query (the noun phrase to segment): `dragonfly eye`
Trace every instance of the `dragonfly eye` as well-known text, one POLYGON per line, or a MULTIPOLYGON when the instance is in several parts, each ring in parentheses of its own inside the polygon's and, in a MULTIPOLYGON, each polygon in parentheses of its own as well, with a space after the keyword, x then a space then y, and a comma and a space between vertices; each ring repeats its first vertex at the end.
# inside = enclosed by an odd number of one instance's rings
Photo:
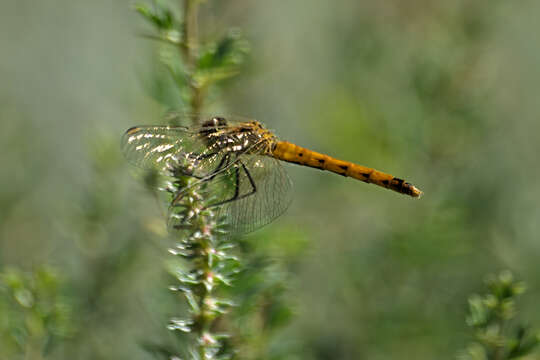
POLYGON ((210 128, 223 127, 227 125, 227 122, 225 118, 223 117, 214 117, 210 119, 203 122, 202 126, 205 127, 210 128))

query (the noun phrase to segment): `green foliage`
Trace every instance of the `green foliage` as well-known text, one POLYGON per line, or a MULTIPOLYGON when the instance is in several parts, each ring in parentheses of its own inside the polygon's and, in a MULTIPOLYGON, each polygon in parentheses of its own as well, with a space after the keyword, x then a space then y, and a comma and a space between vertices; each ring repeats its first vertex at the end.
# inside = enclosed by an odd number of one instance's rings
POLYGON ((201 53, 197 65, 196 72, 193 79, 202 87, 207 87, 218 82, 232 77, 239 73, 239 68, 242 64, 249 50, 248 44, 241 36, 239 30, 235 29, 227 32, 222 38, 215 42, 211 42, 207 44, 201 49, 201 53))
MULTIPOLYGON (((238 29, 231 29, 220 38, 200 43, 194 34, 198 33, 196 20, 192 22, 188 21, 185 17, 196 17, 198 0, 186 0, 184 10, 181 15, 175 15, 172 9, 164 2, 154 2, 153 7, 143 4, 136 5, 135 10, 145 18, 155 28, 155 33, 147 37, 158 40, 164 44, 159 51, 159 58, 173 82, 175 88, 166 91, 180 95, 183 104, 181 110, 185 112, 197 114, 202 111, 208 93, 212 91, 214 86, 238 74, 240 68, 249 50, 247 43, 242 37, 238 29), (189 11, 194 14, 185 14, 189 11)), ((162 94, 158 100, 167 103, 167 97, 162 94)), ((157 78, 156 82, 166 83, 168 81, 157 78)))
POLYGON ((73 336, 75 331, 73 310, 72 306, 63 292, 61 280, 56 271, 50 268, 44 267, 30 273, 24 273, 15 269, 6 269, 0 275, 0 357, 12 359, 23 357, 37 359, 47 355, 55 346, 73 336))
POLYGON ((294 307, 290 298, 290 292, 294 279, 293 267, 299 262, 307 248, 308 240, 299 232, 286 229, 279 234, 271 231, 264 234, 259 238, 240 241, 241 256, 244 260, 243 269, 239 274, 234 287, 229 290, 237 305, 231 311, 231 326, 234 330, 231 341, 238 350, 238 358, 246 360, 265 359, 278 359, 291 350, 283 345, 276 349, 275 342, 279 334, 290 322, 294 314, 294 307), (284 264, 289 264, 289 269, 284 264))
POLYGON ((142 15, 146 19, 157 28, 160 32, 172 30, 175 25, 175 18, 173 14, 172 10, 167 7, 161 6, 156 6, 155 3, 153 8, 146 4, 136 4, 135 7, 135 11, 142 15))
POLYGON ((474 329, 474 334, 476 341, 469 346, 465 354, 461 355, 459 359, 482 360, 502 360, 522 358, 530 354, 540 342, 540 333, 533 333, 527 325, 512 323, 517 314, 516 305, 516 300, 518 296, 524 293, 525 289, 523 282, 516 281, 511 273, 507 271, 497 276, 491 276, 487 280, 488 293, 482 296, 478 295, 471 296, 469 300, 469 314, 467 318, 467 324, 474 329))

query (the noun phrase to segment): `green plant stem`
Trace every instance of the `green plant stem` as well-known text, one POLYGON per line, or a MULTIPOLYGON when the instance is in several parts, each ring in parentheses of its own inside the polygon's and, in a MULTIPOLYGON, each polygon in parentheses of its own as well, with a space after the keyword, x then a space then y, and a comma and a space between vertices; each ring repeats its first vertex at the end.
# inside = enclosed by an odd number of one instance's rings
MULTIPOLYGON (((183 26, 184 40, 181 49, 188 70, 189 78, 189 86, 191 94, 190 111, 195 115, 200 114, 204 101, 204 91, 197 82, 194 76, 196 69, 198 54, 198 18, 199 0, 184 0, 184 21, 183 26)), ((210 329, 213 320, 210 314, 209 303, 212 299, 212 288, 203 285, 200 289, 199 306, 200 312, 195 329, 198 343, 198 352, 200 359, 207 359, 213 356, 208 353, 213 340, 210 336, 210 329)), ((208 279, 212 278, 211 260, 210 255, 213 250, 212 244, 200 238, 201 244, 199 253, 197 254, 199 266, 199 270, 202 270, 203 278, 208 279)), ((198 120, 196 115, 191 119, 195 124, 198 120)))
POLYGON ((198 0, 183 0, 184 10, 184 20, 183 27, 184 41, 181 48, 183 54, 187 65, 192 71, 195 65, 196 54, 198 46, 198 0))
MULTIPOLYGON (((191 93, 190 110, 195 116, 200 113, 203 107, 204 101, 204 90, 194 77, 194 73, 196 65, 198 50, 198 16, 199 0, 183 0, 184 10, 184 19, 183 28, 184 40, 181 46, 181 50, 189 73, 189 85, 191 93)), ((195 125, 198 120, 196 116, 192 118, 195 125)))
MULTIPOLYGON (((201 359, 207 359, 208 336, 212 322, 211 318, 207 315, 209 314, 208 303, 212 296, 211 291, 208 287, 202 285, 199 303, 200 311, 199 325, 197 331, 197 337, 199 342, 198 347, 199 355, 201 359)), ((203 271, 203 278, 208 279, 212 278, 211 261, 209 255, 213 250, 210 242, 202 240, 200 257, 202 262, 201 267, 203 271)))

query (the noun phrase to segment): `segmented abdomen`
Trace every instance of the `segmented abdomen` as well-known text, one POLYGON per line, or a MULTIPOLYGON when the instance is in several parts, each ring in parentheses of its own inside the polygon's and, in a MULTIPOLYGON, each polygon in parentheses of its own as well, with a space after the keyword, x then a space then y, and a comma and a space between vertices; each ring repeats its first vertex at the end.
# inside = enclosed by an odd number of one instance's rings
POLYGON ((272 151, 272 156, 280 160, 329 171, 345 176, 351 177, 367 183, 372 183, 391 190, 414 197, 419 197, 422 193, 420 190, 411 184, 389 174, 367 167, 350 162, 337 159, 299 146, 285 141, 278 141, 272 151))

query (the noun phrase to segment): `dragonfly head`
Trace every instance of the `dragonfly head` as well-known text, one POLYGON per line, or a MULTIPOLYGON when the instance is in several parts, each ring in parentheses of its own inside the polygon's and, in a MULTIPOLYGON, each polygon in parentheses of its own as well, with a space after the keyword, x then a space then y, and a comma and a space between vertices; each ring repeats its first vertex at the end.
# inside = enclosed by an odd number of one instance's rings
POLYGON ((210 129, 215 128, 221 128, 227 126, 227 120, 223 117, 215 116, 217 117, 213 117, 208 120, 207 120, 202 123, 202 127, 210 129))
POLYGON ((203 136, 207 136, 215 134, 220 130, 225 128, 227 125, 227 120, 223 117, 213 117, 209 119, 204 121, 199 131, 199 134, 203 136))

